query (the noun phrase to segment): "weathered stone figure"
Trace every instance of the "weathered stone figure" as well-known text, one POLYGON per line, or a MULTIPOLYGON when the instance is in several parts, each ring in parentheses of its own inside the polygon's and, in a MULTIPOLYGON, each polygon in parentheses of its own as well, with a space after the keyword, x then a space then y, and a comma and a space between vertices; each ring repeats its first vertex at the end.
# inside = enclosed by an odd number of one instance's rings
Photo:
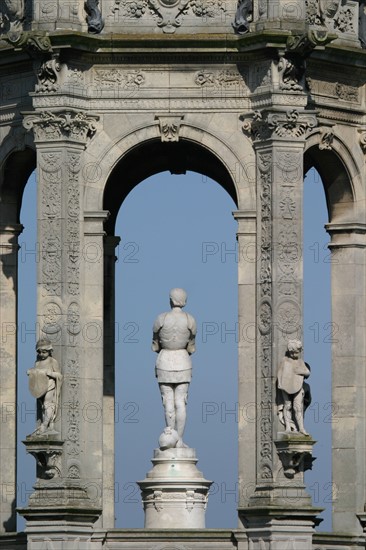
POLYGON ((37 355, 37 360, 34 368, 27 371, 29 378, 29 388, 33 396, 37 398, 37 403, 39 407, 38 414, 38 426, 33 435, 40 435, 48 431, 54 431, 54 423, 58 410, 59 399, 63 376, 62 375, 57 360, 52 357, 53 348, 51 342, 46 339, 40 339, 37 343, 36 347, 37 355))
POLYGON ((174 447, 185 447, 183 436, 186 420, 186 407, 188 395, 188 389, 192 374, 192 366, 190 356, 195 350, 196 323, 191 315, 182 311, 186 303, 187 295, 183 289, 175 288, 170 291, 170 299, 171 311, 159 315, 153 324, 153 335, 152 350, 158 353, 156 364, 156 375, 161 393, 165 414, 166 426, 177 432, 178 439, 174 447))
POLYGON ((304 428, 304 405, 305 397, 304 378, 308 378, 310 374, 310 370, 300 356, 302 349, 302 343, 298 340, 289 340, 286 353, 279 366, 277 376, 277 383, 280 396, 278 396, 279 406, 279 415, 285 426, 286 432, 292 432, 297 431, 305 435, 309 435, 304 428))

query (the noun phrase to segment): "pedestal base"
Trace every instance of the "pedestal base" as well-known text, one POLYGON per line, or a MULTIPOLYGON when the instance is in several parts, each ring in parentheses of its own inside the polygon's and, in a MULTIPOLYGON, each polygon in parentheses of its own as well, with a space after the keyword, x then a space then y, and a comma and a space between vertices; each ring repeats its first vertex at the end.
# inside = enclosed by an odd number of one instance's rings
POLYGON ((197 461, 195 450, 190 448, 174 448, 165 450, 154 449, 153 467, 148 473, 144 480, 138 482, 142 493, 142 497, 145 514, 145 528, 205 528, 205 514, 209 488, 212 482, 206 480, 196 466, 197 461))

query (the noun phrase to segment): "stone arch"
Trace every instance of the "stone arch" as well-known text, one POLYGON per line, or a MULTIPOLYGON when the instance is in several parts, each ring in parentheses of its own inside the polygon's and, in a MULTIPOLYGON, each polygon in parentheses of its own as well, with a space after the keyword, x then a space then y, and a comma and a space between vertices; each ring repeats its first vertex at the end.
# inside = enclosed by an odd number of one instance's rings
POLYGON ((103 209, 109 210, 111 202, 114 209, 110 219, 107 223, 107 232, 111 233, 118 210, 124 199, 134 186, 149 176, 164 170, 172 170, 172 173, 183 173, 187 170, 196 171, 212 178, 226 189, 238 207, 253 211, 256 207, 255 176, 255 157, 250 141, 244 138, 240 144, 225 142, 211 131, 184 123, 180 127, 179 142, 163 143, 157 123, 135 129, 117 140, 103 151, 98 150, 98 142, 92 144, 88 154, 99 160, 91 165, 98 166, 101 177, 99 181, 87 186, 84 205, 86 211, 93 211, 103 209), (139 155, 143 156, 149 149, 158 151, 160 157, 151 159, 153 164, 147 169, 143 166, 134 166, 135 174, 128 174, 131 178, 121 195, 117 210, 114 206, 112 188, 116 184, 116 180, 122 175, 125 166, 131 169, 134 161, 139 155), (166 158, 165 147, 174 153, 171 158, 166 158), (185 162, 178 158, 181 151, 185 156, 185 162), (94 149, 99 152, 94 154, 94 149))
POLYGON ((31 174, 36 167, 36 155, 33 148, 27 146, 20 150, 16 150, 12 149, 3 151, 0 176, 0 194, 1 198, 0 205, 0 216, 3 224, 10 223, 19 223, 20 210, 25 186, 31 174))
MULTIPOLYGON (((0 382, 0 407, 16 411, 17 389, 17 309, 18 297, 17 293, 18 283, 18 237, 22 230, 20 222, 20 211, 24 189, 27 182, 36 165, 35 152, 28 146, 21 149, 14 149, 14 143, 10 139, 4 141, 4 145, 1 149, 0 172, 0 285, 1 289, 0 302, 2 329, 2 335, 0 347, 0 361, 1 365, 0 382)), ((0 485, 3 488, 0 507, 0 522, 6 531, 16 531, 16 452, 17 444, 16 413, 8 414, 2 429, 2 438, 6 443, 8 453, 6 463, 0 473, 0 485)))
POLYGON ((311 167, 315 167, 322 179, 325 193, 330 223, 354 222, 364 214, 364 207, 360 206, 364 197, 361 174, 362 170, 363 158, 357 159, 337 133, 332 134, 331 145, 322 148, 322 127, 311 134, 306 143, 304 163, 304 170, 305 174, 311 167))
MULTIPOLYGON (((114 236, 116 219, 122 202, 133 188, 148 177, 163 171, 169 170, 173 173, 180 174, 190 170, 203 174, 215 180, 227 191, 237 205, 245 204, 247 209, 251 211, 255 210, 255 198, 254 155, 249 141, 243 138, 239 144, 226 143, 211 132, 195 127, 182 124, 178 142, 162 142, 159 127, 156 123, 136 129, 113 143, 102 153, 96 139, 88 150, 89 158, 97 151, 101 162, 97 165, 104 179, 87 186, 84 205, 86 217, 94 211, 110 212, 109 218, 103 223, 106 234, 104 238, 104 337, 104 409, 109 412, 103 419, 105 427, 110 421, 110 413, 114 406, 114 346, 109 344, 115 341, 114 333, 115 321, 114 317, 115 259, 115 247, 120 239, 114 236), (240 156, 238 145, 243 146, 247 142, 246 156, 240 156)), ((114 467, 113 441, 109 440, 107 446, 110 451, 104 453, 104 475, 106 479, 114 467)), ((108 500, 108 493, 103 502, 104 517, 110 517, 114 515, 108 500)), ((100 136, 101 144, 104 138, 100 136)))
POLYGON ((365 240, 366 230, 364 176, 364 158, 360 147, 353 145, 351 150, 336 128, 329 130, 331 136, 330 143, 324 144, 324 128, 319 128, 309 136, 306 146, 304 167, 306 171, 312 167, 316 168, 323 182, 329 217, 329 222, 325 227, 330 236, 331 264, 331 316, 333 325, 337 331, 337 335, 332 341, 332 403, 340 404, 336 414, 336 421, 332 423, 332 482, 337 489, 333 505, 333 528, 337 531, 346 531, 361 532, 360 522, 355 512, 363 508, 366 483, 366 471, 364 465, 358 461, 364 450, 364 439, 359 437, 359 433, 363 433, 366 421, 364 415, 359 415, 358 403, 364 403, 366 398, 364 388, 364 345, 358 328, 365 325, 365 240), (348 464, 350 471, 357 471, 357 481, 346 481, 344 473, 344 464, 348 464), (342 403, 346 395, 352 393, 351 407, 346 410, 342 403))

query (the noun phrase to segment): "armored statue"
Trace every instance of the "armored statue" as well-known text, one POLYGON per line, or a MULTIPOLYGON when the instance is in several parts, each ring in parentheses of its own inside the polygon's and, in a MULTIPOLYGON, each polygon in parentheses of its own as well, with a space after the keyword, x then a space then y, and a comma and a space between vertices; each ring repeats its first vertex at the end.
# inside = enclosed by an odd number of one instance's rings
POLYGON ((153 333, 152 350, 158 353, 155 371, 161 394, 165 415, 166 428, 159 441, 160 447, 186 447, 182 440, 186 422, 186 407, 188 395, 188 389, 192 374, 192 367, 190 355, 195 351, 196 324, 194 318, 182 310, 186 303, 187 296, 185 291, 179 288, 175 288, 170 291, 170 299, 171 311, 159 315, 153 324, 153 333))

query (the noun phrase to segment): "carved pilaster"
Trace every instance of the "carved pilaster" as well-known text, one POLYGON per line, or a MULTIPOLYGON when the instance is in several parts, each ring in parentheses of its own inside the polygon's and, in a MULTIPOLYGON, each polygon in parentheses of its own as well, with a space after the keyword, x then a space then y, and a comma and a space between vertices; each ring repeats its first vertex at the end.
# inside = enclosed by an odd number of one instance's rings
MULTIPOLYGON (((82 290, 84 276, 83 247, 84 240, 82 203, 83 183, 81 179, 84 149, 95 132, 95 123, 98 118, 71 110, 67 111, 32 113, 25 117, 24 126, 33 130, 37 148, 38 166, 38 240, 41 244, 40 260, 38 264, 38 323, 41 337, 45 337, 52 341, 55 355, 60 365, 64 379, 61 393, 60 412, 56 421, 60 439, 57 449, 38 448, 29 450, 45 468, 42 481, 43 494, 49 494, 50 470, 57 473, 52 480, 52 488, 59 486, 59 492, 53 490, 51 500, 53 507, 70 505, 70 486, 76 488, 76 501, 80 497, 80 505, 95 508, 94 516, 99 514, 100 498, 90 501, 83 484, 90 473, 85 471, 84 463, 87 451, 84 447, 85 415, 83 411, 84 404, 94 401, 93 396, 85 395, 84 389, 87 363, 85 333, 86 316, 82 290)), ((36 518, 36 509, 42 505, 42 492, 31 497, 28 509, 22 511, 23 515, 36 518)))
POLYGON ((19 224, 1 224, 0 229, 0 313, 1 317, 0 330, 0 405, 2 413, 2 420, 0 430, 0 452, 3 457, 0 470, 0 531, 16 531, 16 513, 14 505, 17 497, 16 470, 17 434, 17 336, 17 314, 18 260, 18 237, 24 227, 19 224))
POLYGON ((272 540, 270 512, 278 506, 278 517, 284 522, 283 541, 296 539, 291 531, 300 519, 304 519, 302 536, 310 542, 312 529, 317 511, 311 507, 311 500, 304 490, 302 475, 306 459, 311 451, 308 437, 306 450, 300 449, 301 443, 284 441, 277 433, 282 429, 276 415, 276 385, 277 369, 286 349, 288 340, 302 337, 302 219, 303 153, 306 134, 316 126, 316 119, 313 113, 293 109, 287 110, 268 109, 244 118, 244 132, 251 137, 256 152, 257 164, 257 233, 259 243, 257 269, 257 394, 259 398, 259 413, 257 417, 257 465, 256 488, 246 507, 239 511, 249 535, 254 541, 261 532, 263 540, 272 540), (298 510, 298 517, 290 520, 288 511, 292 506, 291 497, 298 498, 300 493, 301 497, 294 505, 298 510), (287 491, 290 477, 290 489, 287 491))

